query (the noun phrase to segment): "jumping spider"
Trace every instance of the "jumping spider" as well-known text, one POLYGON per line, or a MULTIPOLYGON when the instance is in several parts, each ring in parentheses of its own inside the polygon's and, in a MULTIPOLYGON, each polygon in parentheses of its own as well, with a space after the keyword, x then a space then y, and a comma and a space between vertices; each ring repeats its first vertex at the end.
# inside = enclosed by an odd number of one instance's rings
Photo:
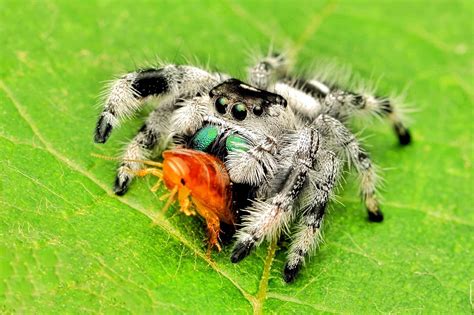
POLYGON ((218 156, 224 161, 233 184, 234 208, 241 220, 235 235, 236 242, 231 257, 233 263, 239 262, 264 240, 278 239, 284 230, 289 233, 291 240, 283 273, 285 282, 292 282, 301 268, 306 256, 312 252, 320 240, 320 230, 328 202, 341 174, 341 168, 348 162, 352 163, 359 175, 361 195, 367 209, 369 221, 380 222, 384 219, 376 197, 377 177, 368 154, 362 149, 356 137, 347 127, 348 120, 355 114, 364 113, 386 117, 391 121, 401 146, 410 143, 410 136, 391 100, 364 93, 344 90, 332 81, 319 77, 306 78, 292 75, 289 71, 288 61, 283 54, 268 54, 247 71, 250 85, 222 73, 210 72, 193 66, 168 64, 160 68, 151 68, 126 74, 113 82, 108 90, 104 108, 95 128, 95 143, 106 143, 113 128, 117 127, 122 119, 141 109, 145 103, 152 100, 159 103, 126 149, 115 180, 114 192, 118 195, 125 194, 133 178, 133 172, 144 166, 127 160, 148 160, 159 142, 171 140, 171 144, 208 152, 218 156))

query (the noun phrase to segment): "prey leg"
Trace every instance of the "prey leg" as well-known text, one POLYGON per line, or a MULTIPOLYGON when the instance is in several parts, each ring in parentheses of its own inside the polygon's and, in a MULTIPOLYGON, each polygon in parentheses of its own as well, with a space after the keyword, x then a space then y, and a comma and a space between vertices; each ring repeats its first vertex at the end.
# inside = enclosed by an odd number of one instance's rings
POLYGON ((195 204, 197 212, 205 219, 207 227, 208 235, 208 246, 207 255, 210 256, 211 250, 214 247, 216 247, 218 251, 221 251, 221 247, 218 241, 219 240, 220 226, 220 221, 218 217, 215 213, 210 210, 204 205, 195 199, 193 199, 193 203, 195 204))

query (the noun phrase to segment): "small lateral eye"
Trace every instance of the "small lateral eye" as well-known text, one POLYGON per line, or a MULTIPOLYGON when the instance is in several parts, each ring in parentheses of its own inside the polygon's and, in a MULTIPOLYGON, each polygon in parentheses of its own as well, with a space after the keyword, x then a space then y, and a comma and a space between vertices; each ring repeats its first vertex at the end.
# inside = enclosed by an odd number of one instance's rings
POLYGON ((254 105, 253 112, 256 116, 261 116, 263 113, 263 109, 260 105, 256 105, 255 107, 254 105))
POLYGON ((245 119, 247 115, 247 110, 246 106, 242 103, 236 103, 232 108, 231 112, 233 117, 236 119, 241 121, 245 119))
POLYGON ((218 113, 223 114, 225 114, 227 110, 227 108, 229 101, 226 97, 218 97, 215 102, 215 107, 218 113))

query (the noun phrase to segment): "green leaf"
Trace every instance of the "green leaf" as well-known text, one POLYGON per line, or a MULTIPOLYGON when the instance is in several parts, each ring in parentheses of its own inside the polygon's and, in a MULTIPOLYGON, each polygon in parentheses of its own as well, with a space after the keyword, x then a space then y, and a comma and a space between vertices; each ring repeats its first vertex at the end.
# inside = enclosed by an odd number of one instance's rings
POLYGON ((0 2, 0 240, 0 311, 8 313, 179 313, 304 313, 468 313, 472 311, 474 232, 472 164, 473 158, 473 2, 431 1, 254 2, 96 1, 21 1, 5 0, 0 2), (405 98, 416 111, 412 116, 413 145, 400 149, 387 123, 375 123, 364 130, 373 160, 384 170, 383 209, 387 219, 381 224, 369 224, 357 195, 355 175, 349 176, 325 223, 325 241, 293 285, 285 285, 281 277, 285 253, 264 245, 236 266, 229 262, 231 246, 206 258, 205 233, 201 221, 173 211, 161 215, 159 197, 148 190, 155 182, 147 179, 136 181, 125 198, 111 194, 115 163, 90 157, 91 152, 114 156, 139 127, 142 117, 126 122, 105 145, 93 145, 92 132, 100 109, 96 104, 104 81, 154 60, 156 55, 171 62, 193 57, 243 79, 248 47, 265 47, 272 40, 277 47, 289 46, 298 58, 297 69, 306 69, 315 60, 332 59, 351 66, 365 80, 384 75, 378 84, 381 95, 408 88, 405 98))

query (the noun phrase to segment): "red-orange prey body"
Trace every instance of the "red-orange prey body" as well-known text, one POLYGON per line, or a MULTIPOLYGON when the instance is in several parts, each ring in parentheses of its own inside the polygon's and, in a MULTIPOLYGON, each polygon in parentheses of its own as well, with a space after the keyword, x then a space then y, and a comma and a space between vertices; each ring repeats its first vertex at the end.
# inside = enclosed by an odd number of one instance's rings
MULTIPOLYGON (((163 208, 164 212, 177 197, 180 207, 180 211, 188 215, 193 215, 197 213, 205 219, 209 238, 208 255, 214 245, 218 250, 222 249, 219 244, 220 221, 233 226, 235 220, 231 209, 232 201, 231 182, 227 171, 222 161, 215 157, 202 151, 180 148, 163 151, 163 163, 148 160, 124 159, 127 161, 141 163, 147 166, 153 166, 133 171, 128 171, 139 177, 143 177, 150 174, 159 178, 158 183, 151 188, 153 192, 157 191, 161 183, 164 182, 170 193, 160 198, 167 201, 163 208), (191 201, 194 207, 191 207, 191 201)), ((115 159, 105 156, 94 154, 94 156, 105 159, 115 159)))
POLYGON ((224 165, 220 160, 213 156, 203 152, 186 149, 175 149, 163 152, 163 179, 168 189, 173 190, 173 188, 178 187, 178 193, 182 190, 188 190, 192 200, 196 205, 201 204, 210 211, 217 215, 220 220, 228 224, 233 224, 234 219, 231 210, 230 212, 231 201, 230 180, 224 165))
MULTIPOLYGON (((197 213, 203 217, 206 221, 209 237, 209 251, 215 245, 220 251, 220 246, 218 242, 218 238, 220 230, 220 221, 229 224, 234 224, 234 218, 231 208, 231 198, 230 179, 223 163, 217 158, 204 152, 187 149, 177 148, 178 149, 168 150, 163 152, 162 174, 160 174, 166 186, 171 192, 169 197, 169 201, 165 207, 166 209, 176 194, 180 205, 180 210, 188 215, 192 215, 196 213, 189 208, 191 200, 197 213)), ((150 173, 159 176, 151 169, 139 170, 137 175, 142 176, 150 173)))

